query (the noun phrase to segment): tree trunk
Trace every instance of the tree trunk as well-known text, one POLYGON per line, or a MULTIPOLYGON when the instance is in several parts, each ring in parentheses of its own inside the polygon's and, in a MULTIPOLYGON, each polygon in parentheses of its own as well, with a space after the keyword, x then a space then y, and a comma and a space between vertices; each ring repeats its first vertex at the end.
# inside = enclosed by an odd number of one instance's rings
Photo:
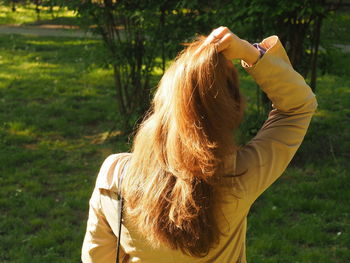
POLYGON ((50 10, 49 8, 51 15, 51 16, 53 20, 55 18, 54 13, 53 7, 53 3, 51 1, 50 6, 50 10))
POLYGON ((37 15, 37 21, 40 21, 41 17, 40 19, 40 12, 39 1, 36 1, 36 6, 35 10, 37 15))
MULTIPOLYGON (((162 65, 162 71, 164 75, 165 69, 165 64, 166 60, 165 55, 165 39, 163 29, 161 32, 162 36, 161 37, 161 47, 162 65)), ((161 11, 160 22, 160 24, 161 28, 165 28, 165 11, 163 8, 161 11)))
POLYGON ((15 1, 13 0, 12 3, 12 12, 16 12, 16 8, 15 1))
POLYGON ((118 65, 115 65, 114 63, 113 68, 114 80, 116 95, 117 101, 118 99, 118 104, 119 110, 122 115, 126 115, 126 109, 123 97, 122 91, 122 87, 120 72, 118 65))
POLYGON ((316 88, 317 68, 317 62, 318 54, 320 39, 320 35, 323 17, 320 14, 315 20, 314 30, 313 34, 312 47, 311 69, 311 81, 310 85, 312 90, 315 92, 316 88))
POLYGON ((307 25, 298 23, 300 24, 291 24, 290 26, 292 33, 291 31, 290 46, 290 51, 289 51, 291 63, 297 70, 301 72, 302 71, 301 60, 302 56, 304 52, 304 47, 303 47, 305 36, 307 25))

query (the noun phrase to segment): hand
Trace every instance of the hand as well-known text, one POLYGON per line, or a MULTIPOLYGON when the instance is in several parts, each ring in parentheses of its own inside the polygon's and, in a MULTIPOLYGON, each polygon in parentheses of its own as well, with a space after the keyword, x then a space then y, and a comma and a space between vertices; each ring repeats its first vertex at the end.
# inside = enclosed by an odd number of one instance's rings
POLYGON ((214 29, 204 42, 207 44, 212 43, 216 43, 218 46, 218 51, 222 53, 228 60, 237 59, 241 59, 250 65, 254 65, 260 56, 260 52, 253 46, 245 40, 240 39, 237 35, 233 34, 227 27, 220 27, 215 29, 214 29))

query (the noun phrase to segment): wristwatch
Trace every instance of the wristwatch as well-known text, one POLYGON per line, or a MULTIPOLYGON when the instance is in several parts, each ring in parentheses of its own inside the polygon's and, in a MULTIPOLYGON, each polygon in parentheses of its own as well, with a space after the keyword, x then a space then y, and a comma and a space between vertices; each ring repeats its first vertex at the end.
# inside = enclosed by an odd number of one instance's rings
POLYGON ((260 58, 266 53, 266 49, 262 47, 262 46, 257 43, 253 43, 255 44, 251 44, 256 48, 256 50, 257 48, 260 53, 260 58))

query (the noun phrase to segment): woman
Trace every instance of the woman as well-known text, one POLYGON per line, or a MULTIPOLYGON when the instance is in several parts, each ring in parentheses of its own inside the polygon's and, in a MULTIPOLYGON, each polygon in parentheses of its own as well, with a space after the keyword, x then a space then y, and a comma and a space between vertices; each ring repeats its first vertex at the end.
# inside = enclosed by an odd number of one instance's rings
POLYGON ((120 256, 126 262, 246 262, 245 251, 245 240, 247 224, 247 215, 253 202, 283 173, 302 141, 317 104, 314 95, 303 79, 292 67, 284 49, 276 36, 265 39, 257 48, 233 34, 228 28, 222 27, 216 29, 206 38, 200 39, 189 45, 177 58, 164 75, 155 94, 150 112, 138 130, 131 154, 116 154, 108 157, 102 165, 90 203, 89 219, 82 254, 83 262, 115 262, 118 231, 118 211, 117 194, 120 175, 124 176, 121 192, 124 199, 123 222, 121 237, 122 252, 120 256), (264 125, 255 137, 244 147, 236 147, 232 135, 242 119, 243 103, 238 87, 237 73, 232 63, 232 59, 241 59, 243 66, 253 77, 273 103, 273 109, 264 125))

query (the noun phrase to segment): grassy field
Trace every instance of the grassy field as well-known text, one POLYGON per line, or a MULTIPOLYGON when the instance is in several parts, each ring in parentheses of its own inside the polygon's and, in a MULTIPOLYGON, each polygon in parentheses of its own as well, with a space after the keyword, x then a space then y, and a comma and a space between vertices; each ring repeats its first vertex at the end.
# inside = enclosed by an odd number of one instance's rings
POLYGON ((96 55, 101 47, 99 43, 92 40, 44 38, 12 36, 0 36, 0 119, 1 123, 0 134, 0 183, 1 187, 0 198, 0 235, 1 243, 0 262, 78 262, 79 248, 83 235, 86 216, 87 202, 93 186, 93 181, 100 163, 105 156, 115 151, 124 151, 127 147, 123 141, 109 141, 102 144, 105 134, 117 120, 114 92, 111 87, 112 81, 109 71, 96 65, 97 60, 92 54, 96 55))
POLYGON ((64 24, 75 24, 75 20, 76 21, 74 12, 62 8, 56 7, 53 8, 53 12, 50 11, 49 7, 41 7, 39 18, 35 10, 35 5, 29 5, 29 4, 25 7, 21 5, 16 5, 16 12, 12 12, 11 6, 3 5, 0 0, 0 25, 4 24, 27 25, 40 24, 48 22, 51 24, 57 24, 55 23, 64 24))
MULTIPOLYGON (((107 133, 119 121, 111 71, 103 66, 101 59, 102 48, 100 40, 9 35, 0 35, 0 232, 0 262, 41 262, 79 262, 81 246, 86 225, 88 202, 101 161, 110 153, 125 151, 129 148, 128 140, 116 130, 110 138, 106 140, 107 133)), ((336 53, 331 62, 336 66, 328 69, 326 75, 319 77, 317 95, 320 107, 314 118, 305 141, 293 162, 281 179, 256 202, 249 217, 249 225, 247 246, 248 262, 346 263, 350 261, 350 202, 349 164, 350 132, 349 128, 350 110, 350 99, 349 54, 336 53), (340 70, 336 65, 342 65, 340 70)), ((248 75, 242 75, 241 84, 248 101, 247 120, 243 125, 243 134, 254 133, 258 127, 254 107, 255 86, 248 75)))

